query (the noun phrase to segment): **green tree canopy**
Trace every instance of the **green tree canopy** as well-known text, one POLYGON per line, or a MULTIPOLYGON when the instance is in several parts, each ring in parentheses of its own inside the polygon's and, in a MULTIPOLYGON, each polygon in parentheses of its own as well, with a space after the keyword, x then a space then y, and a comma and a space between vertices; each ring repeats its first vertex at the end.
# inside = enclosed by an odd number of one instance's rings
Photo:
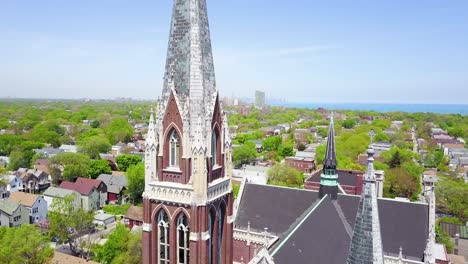
POLYGON ((131 165, 135 165, 141 162, 142 160, 140 156, 128 154, 123 154, 118 156, 117 155, 116 160, 117 164, 120 171, 127 171, 127 170, 131 165))
POLYGON ((48 166, 54 181, 56 183, 63 179, 72 181, 78 177, 87 177, 89 160, 89 156, 78 153, 64 152, 50 158, 48 166))
POLYGON ((91 136, 78 141, 78 150, 79 152, 87 155, 92 159, 98 159, 100 153, 106 153, 110 151, 111 149, 111 144, 110 144, 108 139, 102 136, 96 136, 98 135, 94 136, 91 136))
POLYGON ((116 118, 110 123, 108 128, 107 129, 107 134, 109 139, 112 144, 115 144, 119 142, 129 142, 132 138, 134 132, 133 128, 127 121, 127 120, 120 118, 116 118))
POLYGON ((235 167, 239 167, 243 165, 243 164, 247 164, 254 160, 255 160, 257 154, 255 146, 255 144, 251 142, 246 142, 246 143, 240 146, 233 149, 233 162, 235 166, 235 167))
POLYGON ((131 201, 135 204, 136 204, 142 201, 142 195, 144 191, 145 183, 145 171, 144 164, 140 162, 136 165, 131 165, 128 169, 126 173, 126 176, 128 180, 128 194, 131 201))
POLYGON ((21 264, 44 264, 49 263, 49 261, 52 257, 54 253, 53 249, 48 244, 48 239, 40 233, 40 230, 32 225, 23 225, 16 228, 12 228, 0 227, 0 263, 21 264))
POLYGON ((282 142, 282 137, 280 136, 271 136, 273 137, 269 137, 263 140, 263 148, 267 151, 277 151, 282 142))
POLYGON ((111 168, 107 160, 90 160, 88 166, 87 174, 89 178, 95 179, 101 174, 111 174, 112 172, 111 168))
POLYGON ((278 163, 270 169, 268 171, 268 184, 280 186, 284 186, 298 188, 302 188, 304 183, 304 176, 302 172, 295 169, 285 164, 278 163))
POLYGON ((417 199, 417 195, 419 194, 420 188, 419 178, 414 176, 409 173, 404 169, 399 167, 394 168, 390 169, 386 172, 385 178, 384 187, 384 197, 404 197, 409 199, 412 198, 413 200, 417 199))
POLYGON ((436 184, 437 205, 438 209, 441 211, 452 214, 459 218, 463 222, 468 221, 468 184, 458 179, 444 178, 436 184))
POLYGON ((142 261, 142 254, 141 233, 133 233, 124 226, 119 224, 116 229, 109 235, 108 239, 104 245, 98 247, 94 250, 96 256, 95 260, 102 263, 119 264, 140 264, 142 261))

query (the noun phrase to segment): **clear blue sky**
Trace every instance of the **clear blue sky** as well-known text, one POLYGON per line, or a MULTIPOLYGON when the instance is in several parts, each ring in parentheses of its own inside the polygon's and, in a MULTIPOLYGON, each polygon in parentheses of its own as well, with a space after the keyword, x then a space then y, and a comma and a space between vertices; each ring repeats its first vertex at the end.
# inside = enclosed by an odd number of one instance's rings
MULTIPOLYGON (((468 103, 468 1, 464 0, 402 0, 322 1, 300 0, 207 0, 210 21, 218 88, 223 96, 253 97, 254 89, 264 90, 269 98, 283 98, 292 101, 332 102, 373 102, 468 103)), ((171 0, 0 0, 0 97, 107 98, 119 97, 156 98, 160 96, 172 5, 171 0)))

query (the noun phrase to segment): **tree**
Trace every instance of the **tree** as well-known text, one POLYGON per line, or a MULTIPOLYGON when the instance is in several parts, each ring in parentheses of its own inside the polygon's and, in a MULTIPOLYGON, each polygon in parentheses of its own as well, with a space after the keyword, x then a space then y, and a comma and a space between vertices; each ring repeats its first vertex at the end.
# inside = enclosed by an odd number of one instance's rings
POLYGON ((450 136, 457 138, 464 138, 466 135, 466 131, 461 127, 452 127, 454 128, 449 128, 448 131, 447 131, 450 136))
POLYGON ((72 181, 78 177, 87 177, 89 158, 87 155, 76 153, 67 152, 63 152, 54 156, 50 158, 48 166, 55 184, 64 179, 72 181))
POLYGON ((278 152, 280 156, 285 157, 293 156, 295 155, 294 148, 293 144, 284 144, 279 147, 278 152))
POLYGON ((0 156, 5 156, 10 155, 11 152, 25 140, 21 137, 16 135, 4 134, 5 135, 0 135, 0 156))
POLYGON ((263 140, 263 148, 267 151, 277 151, 282 142, 282 140, 281 136, 272 136, 274 137, 269 137, 263 140))
POLYGON ((127 154, 123 154, 118 156, 117 155, 116 160, 117 164, 120 171, 127 171, 127 170, 131 165, 135 165, 141 162, 142 160, 140 156, 127 154))
POLYGON ((16 228, 12 228, 0 227, 0 259, 2 263, 21 264, 19 263, 32 264, 44 264, 48 263, 54 253, 53 249, 48 245, 47 237, 42 235, 39 229, 31 225, 23 225, 16 228))
POLYGON ((241 146, 233 149, 233 162, 235 166, 235 167, 239 167, 245 164, 247 164, 254 160, 255 160, 257 152, 256 151, 255 144, 251 142, 247 142, 241 146))
POLYGON ((87 174, 89 178, 96 179, 99 175, 104 174, 111 174, 112 172, 111 168, 109 164, 106 160, 90 160, 88 166, 87 174))
MULTIPOLYGON (((390 169, 386 172, 385 178, 384 189, 385 197, 405 197, 409 199, 414 195, 419 194, 420 183, 419 182, 419 178, 412 175, 402 168, 397 167, 390 169)), ((416 195, 413 199, 418 197, 416 195)))
POLYGON ((297 188, 301 188, 304 183, 304 177, 303 173, 291 167, 286 164, 276 164, 275 166, 268 170, 268 184, 280 186, 284 186, 297 188))
POLYGON ((140 162, 136 165, 131 165, 128 169, 126 173, 126 176, 128 180, 128 194, 131 201, 135 204, 136 204, 142 201, 142 193, 144 192, 145 182, 145 171, 144 164, 140 162))
POLYGON ((303 151, 307 148, 306 147, 304 144, 300 143, 299 143, 297 147, 298 151, 303 151))
POLYGON ((132 137, 134 132, 133 128, 127 121, 127 120, 121 118, 117 118, 112 121, 109 126, 107 130, 107 134, 109 139, 112 144, 115 144, 119 142, 128 142, 130 141, 132 137))
POLYGON ((102 263, 121 264, 140 264, 142 261, 142 252, 141 233, 134 233, 129 231, 126 227, 122 225, 118 225, 116 229, 109 235, 108 239, 104 245, 96 248, 95 251, 96 256, 95 260, 102 263))
POLYGON ((387 134, 380 132, 375 136, 374 141, 379 142, 389 142, 390 140, 389 136, 387 134))
POLYGON ((84 246, 90 246, 86 244, 86 239, 85 235, 91 234, 94 229, 94 224, 92 223, 94 216, 92 211, 86 212, 80 207, 76 208, 74 202, 78 198, 73 194, 66 196, 62 199, 54 199, 48 216, 50 223, 49 231, 52 237, 57 237, 61 239, 61 241, 68 241, 69 246, 71 251, 76 255, 83 253, 85 253, 84 246))
POLYGON ((97 120, 95 120, 91 122, 90 126, 93 128, 98 128, 100 126, 100 122, 97 120))
POLYGON ((25 151, 15 150, 10 153, 10 162, 8 166, 9 170, 16 170, 19 168, 29 168, 32 158, 34 155, 33 151, 29 150, 25 151))
POLYGON ((440 211, 452 214, 459 218, 463 222, 468 221, 468 185, 461 180, 455 179, 445 178, 436 184, 437 206, 440 211))
POLYGON ((106 153, 111 150, 111 144, 110 144, 108 139, 102 136, 96 136, 98 135, 89 137, 86 138, 78 141, 78 151, 81 153, 86 154, 92 159, 98 159, 100 153, 106 153))
POLYGON ((342 124, 344 128, 349 129, 353 128, 356 124, 356 121, 353 119, 347 119, 342 123, 344 124, 342 124))

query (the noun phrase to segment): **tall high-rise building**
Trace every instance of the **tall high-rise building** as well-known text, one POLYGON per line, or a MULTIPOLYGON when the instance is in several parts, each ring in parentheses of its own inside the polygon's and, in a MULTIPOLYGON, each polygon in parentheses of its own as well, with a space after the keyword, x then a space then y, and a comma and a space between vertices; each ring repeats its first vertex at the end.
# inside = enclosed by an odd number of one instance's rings
POLYGON ((255 107, 259 109, 262 109, 265 105, 265 92, 260 91, 256 91, 255 94, 255 107))
POLYGON ((219 95, 216 87, 206 3, 206 0, 174 0, 173 10, 162 97, 155 112, 151 112, 145 151, 145 179, 143 239, 143 263, 211 264, 232 263, 233 238, 232 193, 231 179, 232 163, 232 153, 227 120, 219 101, 219 95))

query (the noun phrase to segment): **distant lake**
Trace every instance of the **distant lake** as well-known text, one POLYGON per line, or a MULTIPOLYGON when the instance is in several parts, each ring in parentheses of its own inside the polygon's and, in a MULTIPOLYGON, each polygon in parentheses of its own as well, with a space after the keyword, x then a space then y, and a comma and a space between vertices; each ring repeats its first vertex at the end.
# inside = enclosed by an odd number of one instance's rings
POLYGON ((413 113, 418 112, 429 112, 443 114, 457 114, 468 115, 468 105, 458 104, 389 104, 381 103, 383 104, 361 103, 304 103, 282 102, 270 102, 270 105, 275 106, 279 106, 299 108, 304 108, 315 109, 320 107, 325 108, 331 110, 360 110, 382 112, 394 112, 396 111, 413 113))

